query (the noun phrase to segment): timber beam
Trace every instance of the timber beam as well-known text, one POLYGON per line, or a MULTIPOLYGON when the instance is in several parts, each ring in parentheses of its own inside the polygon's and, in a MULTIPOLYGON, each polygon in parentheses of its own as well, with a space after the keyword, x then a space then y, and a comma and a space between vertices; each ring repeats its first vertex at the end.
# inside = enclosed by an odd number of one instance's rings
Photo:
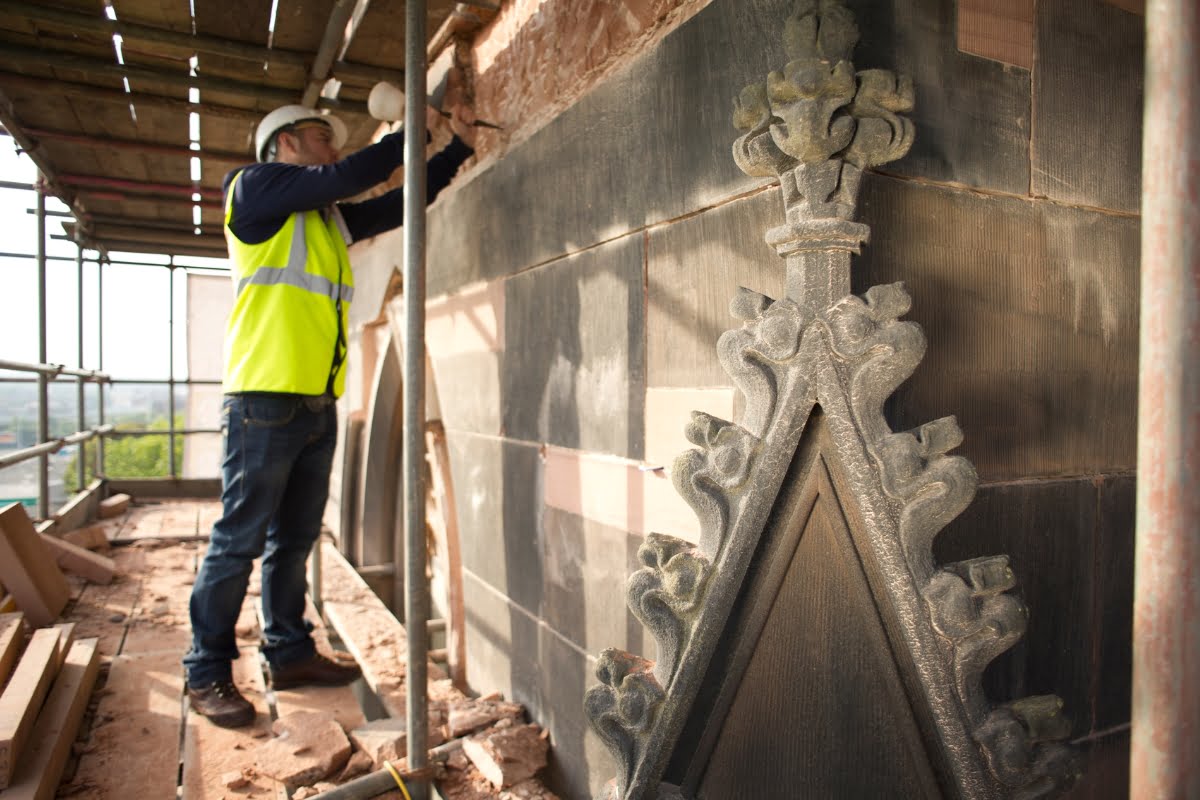
POLYGON ((136 140, 120 139, 26 126, 23 131, 35 140, 51 140, 67 142, 84 147, 99 149, 128 150, 146 154, 175 155, 189 158, 194 156, 210 161, 217 161, 229 163, 246 163, 252 160, 252 156, 248 153, 221 151, 204 148, 194 150, 182 145, 176 146, 136 140))
MULTIPOLYGON (((99 33, 109 36, 120 35, 123 39, 176 46, 184 50, 250 60, 266 64, 275 63, 308 69, 312 58, 306 53, 262 46, 216 36, 187 33, 134 22, 111 20, 101 15, 92 15, 15 0, 0 0, 0 12, 54 25, 64 30, 99 33)), ((332 76, 345 83, 368 86, 382 79, 401 85, 404 71, 363 64, 338 61, 332 65, 332 76)))
MULTIPOLYGON (((281 105, 296 102, 296 92, 285 87, 269 86, 221 78, 189 75, 181 70, 177 72, 127 63, 121 64, 72 52, 25 46, 3 41, 0 48, 0 56, 6 63, 19 65, 38 64, 58 68, 78 69, 92 75, 124 79, 148 81, 240 96, 281 105)), ((366 103, 343 101, 320 97, 305 105, 351 113, 367 114, 366 103)))

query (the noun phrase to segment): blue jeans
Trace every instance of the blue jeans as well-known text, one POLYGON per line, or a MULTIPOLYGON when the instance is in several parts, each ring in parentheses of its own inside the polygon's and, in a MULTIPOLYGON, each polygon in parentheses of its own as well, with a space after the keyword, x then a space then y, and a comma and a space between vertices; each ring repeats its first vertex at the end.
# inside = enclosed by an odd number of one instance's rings
POLYGON ((273 668, 306 659, 316 651, 305 616, 306 560, 318 536, 328 493, 331 466, 336 439, 336 413, 331 399, 277 394, 226 395, 224 403, 223 515, 212 528, 209 545, 193 586, 190 607, 193 636, 191 648, 183 660, 190 685, 198 687, 231 678, 231 663, 238 655, 235 630, 255 558, 262 557, 263 653, 273 668))

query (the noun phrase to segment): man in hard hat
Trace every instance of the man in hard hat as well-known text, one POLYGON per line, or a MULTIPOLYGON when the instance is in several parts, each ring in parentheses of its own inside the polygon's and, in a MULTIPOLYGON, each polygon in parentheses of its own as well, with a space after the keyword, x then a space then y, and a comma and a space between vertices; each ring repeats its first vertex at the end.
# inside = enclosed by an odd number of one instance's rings
MULTIPOLYGON (((254 560, 261 555, 263 650, 274 688, 348 684, 360 675, 359 667, 317 653, 305 616, 305 561, 317 538, 327 497, 337 423, 334 401, 343 392, 347 318, 354 286, 347 245, 401 225, 404 210, 401 188, 359 203, 341 203, 387 178, 403 161, 403 132, 397 132, 339 161, 347 130, 339 119, 293 104, 271 111, 258 126, 255 139, 256 164, 231 172, 225 179, 225 225, 235 296, 224 341, 224 401, 223 514, 215 524, 191 596, 192 647, 184 658, 191 707, 219 726, 236 727, 252 723, 256 711, 232 683, 231 661, 239 656, 235 630, 254 560)), ((432 201, 474 150, 457 134, 428 164, 427 201, 432 201)), ((468 140, 471 128, 451 123, 468 140)))

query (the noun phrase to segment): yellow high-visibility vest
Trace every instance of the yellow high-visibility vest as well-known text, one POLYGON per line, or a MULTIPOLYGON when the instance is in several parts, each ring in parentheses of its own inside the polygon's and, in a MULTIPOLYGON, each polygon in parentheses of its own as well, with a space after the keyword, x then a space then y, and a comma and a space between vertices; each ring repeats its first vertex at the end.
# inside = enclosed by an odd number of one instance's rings
MULTIPOLYGON (((318 395, 327 392, 338 338, 337 300, 340 293, 343 331, 347 330, 348 310, 353 294, 353 278, 346 244, 351 238, 336 205, 325 211, 294 212, 276 234, 258 245, 243 242, 231 231, 232 196, 241 172, 231 182, 226 201, 224 233, 229 249, 235 297, 225 336, 223 392, 272 392, 318 395)), ((336 397, 342 394, 345 381, 344 363, 338 366, 332 385, 336 397)))

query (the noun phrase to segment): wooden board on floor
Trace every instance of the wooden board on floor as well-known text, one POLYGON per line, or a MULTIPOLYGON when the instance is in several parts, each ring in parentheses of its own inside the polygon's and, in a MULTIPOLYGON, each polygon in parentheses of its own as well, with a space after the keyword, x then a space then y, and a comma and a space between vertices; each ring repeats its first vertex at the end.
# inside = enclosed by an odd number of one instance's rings
POLYGON ((100 662, 96 639, 87 639, 74 642, 34 727, 27 752, 22 758, 15 782, 4 792, 5 800, 50 800, 54 797, 97 676, 100 662))
POLYGON ((25 748, 46 695, 55 677, 61 632, 55 628, 45 628, 35 631, 4 692, 0 697, 0 790, 10 785, 17 765, 25 761, 25 748))
MULTIPOLYGON (((271 721, 265 697, 265 691, 256 648, 242 648, 241 657, 233 662, 234 684, 255 707, 257 714, 254 724, 246 728, 228 729, 218 727, 191 710, 187 711, 183 755, 182 800, 220 800, 231 794, 221 781, 221 776, 231 772, 253 769, 255 751, 259 744, 271 737, 271 721)), ((284 786, 271 778, 255 774, 250 775, 250 784, 238 791, 247 795, 253 793, 256 797, 286 798, 284 786)))
POLYGON ((60 568, 84 577, 93 583, 108 584, 113 580, 115 565, 112 559, 68 541, 45 534, 40 534, 42 540, 53 555, 54 559, 60 568))
POLYGON ((164 502, 135 507, 131 510, 126 522, 113 540, 113 544, 118 544, 151 539, 168 541, 177 539, 194 540, 199 533, 197 528, 198 512, 197 504, 190 502, 164 502))
POLYGON ((190 643, 189 601, 195 578, 197 545, 188 543, 178 543, 168 547, 149 549, 144 552, 144 566, 141 576, 141 588, 136 605, 130 615, 121 654, 128 655, 161 652, 173 652, 180 658, 190 643))
POLYGON ((54 622, 65 606, 69 597, 69 588, 63 574, 49 554, 22 505, 14 503, 0 509, 0 578, 32 625, 40 627, 54 622))
POLYGON ((17 661, 17 658, 24 641, 24 614, 18 613, 0 614, 0 688, 3 688, 17 661))
POLYGON ((182 667, 177 653, 158 653, 149 655, 117 656, 111 660, 107 679, 82 756, 69 788, 71 794, 85 791, 102 798, 169 798, 175 795, 180 757, 181 697, 183 690, 182 667))
POLYGON ((110 585, 88 584, 64 617, 65 621, 76 622, 76 637, 98 637, 101 656, 110 657, 120 653, 129 619, 137 603, 141 591, 142 575, 146 563, 144 551, 133 549, 124 549, 114 553, 118 574, 110 585))

